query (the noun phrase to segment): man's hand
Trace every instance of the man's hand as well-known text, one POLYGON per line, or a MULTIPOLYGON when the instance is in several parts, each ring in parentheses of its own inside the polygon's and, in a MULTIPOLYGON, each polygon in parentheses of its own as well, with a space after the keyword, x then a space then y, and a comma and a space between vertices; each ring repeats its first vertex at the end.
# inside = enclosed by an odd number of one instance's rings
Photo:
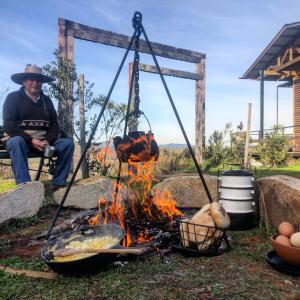
POLYGON ((32 146, 37 150, 40 151, 44 151, 45 145, 49 144, 48 143, 48 141, 44 140, 32 139, 31 144, 32 142, 32 146))

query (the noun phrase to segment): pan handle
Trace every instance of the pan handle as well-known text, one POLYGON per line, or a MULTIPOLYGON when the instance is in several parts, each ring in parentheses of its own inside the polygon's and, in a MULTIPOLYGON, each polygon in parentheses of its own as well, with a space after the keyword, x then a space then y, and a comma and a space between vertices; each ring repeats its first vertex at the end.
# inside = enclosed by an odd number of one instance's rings
POLYGON ((69 256, 74 254, 85 253, 102 253, 121 254, 132 254, 139 255, 143 254, 147 252, 147 248, 119 248, 99 249, 75 249, 69 248, 71 249, 66 249, 54 250, 52 254, 53 254, 54 257, 60 257, 69 256))

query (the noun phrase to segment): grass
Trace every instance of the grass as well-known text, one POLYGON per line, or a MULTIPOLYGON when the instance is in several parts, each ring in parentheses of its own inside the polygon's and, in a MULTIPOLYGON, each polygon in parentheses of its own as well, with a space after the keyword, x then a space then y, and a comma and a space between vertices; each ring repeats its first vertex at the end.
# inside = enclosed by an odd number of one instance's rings
POLYGON ((16 185, 14 180, 0 180, 0 193, 13 189, 16 185))
MULTIPOLYGON (((268 235, 263 228, 256 228, 252 230, 240 232, 228 232, 231 238, 232 250, 216 257, 185 257, 179 253, 172 253, 164 263, 158 255, 153 255, 131 259, 122 259, 123 266, 112 265, 109 269, 100 271, 94 274, 82 276, 59 276, 56 280, 35 279, 24 276, 12 275, 0 270, 0 299, 108 299, 241 299, 300 299, 300 278, 294 277, 280 273, 268 266, 265 260, 266 253, 272 249, 268 235)), ((39 257, 29 256, 16 256, 13 252, 14 247, 18 247, 18 238, 31 237, 38 232, 47 228, 47 224, 53 215, 53 211, 45 217, 41 215, 21 221, 12 220, 4 226, 0 226, 0 254, 5 254, 0 260, 0 264, 10 267, 40 271, 49 271, 44 263, 39 257), (30 232, 31 228, 34 232, 30 232)), ((287 167, 270 169, 260 173, 261 169, 257 173, 261 175, 285 174, 300 177, 300 165, 292 165, 287 167)), ((46 182, 46 194, 47 200, 43 210, 51 210, 52 196, 49 192, 49 183, 46 182)), ((8 183, 0 181, 0 189, 8 183)), ((211 171, 216 173, 217 169, 211 171)))
POLYGON ((263 177, 277 175, 281 174, 282 175, 287 175, 295 177, 300 178, 300 164, 292 164, 294 165, 289 165, 281 167, 275 167, 268 169, 259 168, 256 170, 257 176, 258 178, 263 177))
MULTIPOLYGON (((300 178, 300 163, 295 163, 297 164, 292 164, 285 166, 279 167, 265 168, 261 167, 255 168, 251 168, 251 171, 255 174, 256 178, 267 177, 265 176, 281 175, 285 175, 292 176, 298 178, 300 178)), ((217 175, 219 169, 221 173, 224 170, 233 168, 239 168, 237 167, 233 167, 229 165, 223 165, 225 166, 211 168, 206 172, 213 175, 217 175)))
MULTIPOLYGON (((228 232, 233 249, 215 257, 186 257, 179 253, 172 253, 164 263, 158 255, 150 255, 128 259, 122 259, 123 266, 113 265, 106 270, 101 270, 94 274, 79 276, 59 276, 56 280, 36 279, 23 276, 12 275, 0 270, 0 299, 148 299, 280 299, 284 299, 292 296, 296 300, 300 295, 300 279, 280 273, 270 268, 265 261, 264 257, 271 248, 267 233, 264 229, 256 228, 252 230, 240 232, 228 232)), ((0 259, 0 264, 11 267, 16 268, 40 271, 48 271, 47 267, 39 257, 25 257, 11 256, 0 259)), ((16 233, 21 231, 16 229, 16 233)))
MULTIPOLYGON (((278 272, 269 267, 265 261, 265 255, 272 248, 267 234, 264 228, 257 228, 247 231, 233 231, 228 234, 233 249, 216 257, 188 257, 173 252, 163 261, 158 254, 140 257, 126 258, 121 259, 122 266, 111 265, 108 269, 89 275, 75 276, 60 276, 55 280, 37 279, 15 275, 0 271, 0 299, 159 299, 283 299, 292 296, 296 299, 300 296, 300 278, 292 277, 278 272)), ((47 265, 37 256, 16 256, 12 251, 14 247, 18 247, 18 241, 8 241, 0 236, 0 253, 12 253, 0 259, 0 265, 23 269, 49 272, 47 265)), ((11 235, 12 229, 15 236, 30 238, 33 234, 26 223, 19 224, 8 231, 3 230, 2 235, 11 235)), ((38 219, 36 224, 30 224, 32 231, 36 225, 36 231, 40 230, 39 226, 46 220, 38 219)))

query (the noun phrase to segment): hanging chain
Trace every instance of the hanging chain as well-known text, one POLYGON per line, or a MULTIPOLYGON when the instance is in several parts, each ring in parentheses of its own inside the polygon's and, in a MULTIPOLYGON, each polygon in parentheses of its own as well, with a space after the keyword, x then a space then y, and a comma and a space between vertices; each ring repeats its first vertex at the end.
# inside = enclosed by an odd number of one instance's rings
POLYGON ((141 28, 140 24, 141 24, 142 17, 141 13, 137 12, 136 12, 132 20, 132 24, 135 29, 138 29, 136 34, 135 41, 135 51, 133 67, 134 77, 134 97, 133 110, 132 114, 135 118, 139 118, 141 114, 143 114, 144 113, 140 111, 139 106, 140 102, 139 91, 139 64, 140 60, 139 51, 139 40, 141 33, 141 28))

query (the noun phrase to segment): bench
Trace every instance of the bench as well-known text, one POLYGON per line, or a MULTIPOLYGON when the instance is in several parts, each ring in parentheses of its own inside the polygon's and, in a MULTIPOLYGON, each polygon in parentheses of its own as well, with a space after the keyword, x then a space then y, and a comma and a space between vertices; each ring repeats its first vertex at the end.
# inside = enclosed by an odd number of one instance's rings
MULTIPOLYGON (((37 172, 34 181, 38 181, 40 178, 40 177, 44 163, 45 157, 43 156, 43 152, 31 151, 28 154, 28 158, 40 158, 39 166, 37 170, 36 170, 37 172)), ((3 142, 1 140, 4 137, 3 126, 0 125, 0 156, 0 160, 5 159, 10 159, 10 153, 5 150, 5 146, 3 142)))

